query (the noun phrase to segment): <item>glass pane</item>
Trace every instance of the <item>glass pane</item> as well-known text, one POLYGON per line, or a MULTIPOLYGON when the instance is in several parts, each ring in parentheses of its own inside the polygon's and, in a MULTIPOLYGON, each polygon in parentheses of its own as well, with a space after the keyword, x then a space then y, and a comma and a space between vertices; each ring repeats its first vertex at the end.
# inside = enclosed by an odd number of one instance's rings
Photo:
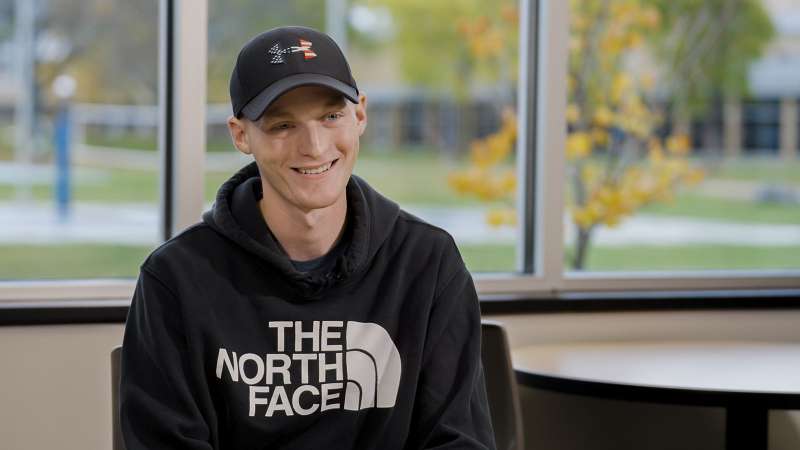
POLYGON ((237 168, 251 161, 233 148, 224 122, 229 114, 228 80, 239 48, 252 36, 275 25, 298 24, 321 29, 345 29, 346 39, 337 38, 347 56, 360 90, 367 95, 369 123, 361 141, 360 152, 354 172, 408 211, 452 233, 471 271, 515 271, 517 250, 515 181, 516 102, 518 35, 518 7, 514 0, 496 2, 375 0, 283 2, 240 1, 235 9, 222 0, 210 1, 209 40, 210 45, 208 151, 206 198, 209 208, 218 186, 237 168))
POLYGON ((0 166, 0 280, 20 279, 134 277, 142 260, 158 241, 158 160, 156 149, 157 104, 158 0, 124 1, 52 0, 48 1, 8 0, 0 2, 0 166))
POLYGON ((571 0, 566 157, 567 161, 565 230, 566 270, 613 271, 704 269, 765 269, 800 268, 800 142, 798 130, 800 87, 800 2, 781 0, 708 1, 640 0, 571 0))

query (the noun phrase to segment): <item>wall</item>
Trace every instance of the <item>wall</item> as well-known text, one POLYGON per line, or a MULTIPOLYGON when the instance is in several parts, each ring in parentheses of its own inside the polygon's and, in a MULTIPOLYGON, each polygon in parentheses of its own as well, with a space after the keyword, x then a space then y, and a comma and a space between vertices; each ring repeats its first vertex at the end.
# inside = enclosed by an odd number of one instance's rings
POLYGON ((77 325, 0 327, 0 360, 2 364, 2 383, 0 387, 0 435, 3 441, 0 445, 4 450, 34 450, 51 449, 74 450, 111 450, 111 412, 110 353, 112 348, 122 342, 123 325, 108 325, 77 325))
MULTIPOLYGON (((3 362, 0 389, 0 433, 4 450, 37 450, 51 448, 66 450, 107 450, 111 448, 109 351, 122 341, 123 324, 79 325, 0 327, 0 358, 3 362)), ((568 450, 590 448, 594 450, 611 449, 722 449, 725 417, 720 409, 655 405, 594 399, 523 389, 521 393, 526 423, 527 448, 568 450)), ((800 311, 695 311, 685 312, 570 313, 515 316, 490 316, 508 325, 513 346, 550 342, 614 340, 691 339, 727 339, 800 340, 797 325, 800 321, 800 311)), ((770 416, 771 450, 800 449, 800 414, 775 411, 770 416)))

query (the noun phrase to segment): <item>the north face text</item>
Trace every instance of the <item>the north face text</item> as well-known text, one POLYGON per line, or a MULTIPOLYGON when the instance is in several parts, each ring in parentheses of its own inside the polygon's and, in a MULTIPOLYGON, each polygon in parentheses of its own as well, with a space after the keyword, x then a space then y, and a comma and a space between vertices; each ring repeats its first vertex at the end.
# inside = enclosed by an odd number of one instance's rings
POLYGON ((401 363, 399 354, 387 332, 377 324, 351 321, 270 321, 267 326, 275 340, 276 352, 267 354, 241 353, 220 348, 217 355, 216 377, 222 379, 225 372, 230 381, 249 385, 249 416, 261 415, 271 417, 276 414, 293 415, 307 415, 333 409, 357 410, 370 407, 393 407, 401 375, 401 363))

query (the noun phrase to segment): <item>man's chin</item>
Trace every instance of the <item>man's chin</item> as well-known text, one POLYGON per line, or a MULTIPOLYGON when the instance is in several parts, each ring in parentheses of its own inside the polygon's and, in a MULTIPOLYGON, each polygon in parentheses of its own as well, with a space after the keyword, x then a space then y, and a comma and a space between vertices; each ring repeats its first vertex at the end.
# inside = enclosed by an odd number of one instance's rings
POLYGON ((336 198, 326 198, 308 198, 297 202, 296 205, 301 209, 308 212, 315 210, 322 210, 327 209, 333 207, 336 203, 336 198))

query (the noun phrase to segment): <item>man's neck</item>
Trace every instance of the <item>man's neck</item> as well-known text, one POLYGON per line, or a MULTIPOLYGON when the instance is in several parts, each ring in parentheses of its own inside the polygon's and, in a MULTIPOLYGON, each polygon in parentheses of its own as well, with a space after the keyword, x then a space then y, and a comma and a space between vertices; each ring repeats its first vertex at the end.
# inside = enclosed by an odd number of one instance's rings
POLYGON ((286 252, 291 260, 298 261, 306 261, 323 256, 337 243, 344 231, 347 212, 347 202, 344 194, 333 204, 327 207, 308 211, 302 211, 292 207, 282 198, 276 194, 270 195, 270 190, 265 189, 264 194, 259 202, 259 207, 267 225, 272 233, 286 252))

